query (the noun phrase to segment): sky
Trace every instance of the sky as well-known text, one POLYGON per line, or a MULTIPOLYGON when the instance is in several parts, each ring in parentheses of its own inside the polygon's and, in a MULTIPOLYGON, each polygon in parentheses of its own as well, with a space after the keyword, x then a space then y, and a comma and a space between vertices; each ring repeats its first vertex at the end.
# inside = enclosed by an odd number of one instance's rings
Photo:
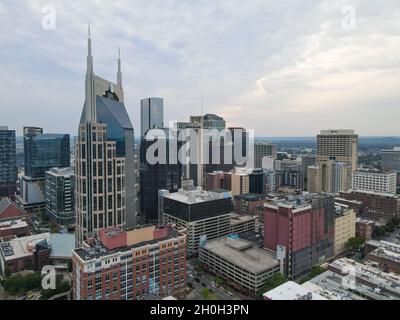
POLYGON ((91 24, 95 74, 116 82, 118 47, 121 47, 125 103, 137 136, 140 131, 140 99, 151 97, 163 97, 165 105, 165 122, 188 120, 189 116, 205 113, 215 113, 225 118, 229 126, 239 126, 255 130, 255 136, 314 136, 322 129, 353 129, 362 136, 400 136, 400 0, 354 0, 350 1, 296 0, 277 1, 273 0, 195 0, 116 0, 43 0, 0 0, 0 116, 0 126, 8 126, 21 134, 23 126, 42 126, 47 133, 68 133, 76 135, 84 100, 84 88, 87 48, 87 24, 91 24), (50 15, 54 7, 55 21, 50 15))

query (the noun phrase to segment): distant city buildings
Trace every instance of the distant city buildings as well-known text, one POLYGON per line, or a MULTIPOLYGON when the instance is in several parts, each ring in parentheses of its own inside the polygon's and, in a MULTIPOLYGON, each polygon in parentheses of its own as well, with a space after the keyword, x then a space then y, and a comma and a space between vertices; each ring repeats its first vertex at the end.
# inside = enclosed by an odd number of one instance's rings
POLYGON ((382 159, 381 157, 382 164, 382 168, 386 170, 392 170, 396 172, 400 172, 400 147, 396 147, 391 150, 382 150, 382 159))
POLYGON ((264 168, 265 166, 263 162, 264 157, 269 157, 275 160, 277 159, 277 145, 269 143, 259 142, 261 143, 255 143, 254 148, 254 167, 257 168, 264 168))
POLYGON ((351 165, 352 170, 356 170, 358 163, 358 135, 354 134, 354 130, 322 130, 320 134, 317 137, 317 161, 319 162, 332 160, 346 163, 351 165))
POLYGON ((0 200, 5 197, 13 197, 17 189, 17 179, 18 171, 17 173, 16 154, 16 135, 14 130, 9 130, 8 127, 0 127, 0 200))

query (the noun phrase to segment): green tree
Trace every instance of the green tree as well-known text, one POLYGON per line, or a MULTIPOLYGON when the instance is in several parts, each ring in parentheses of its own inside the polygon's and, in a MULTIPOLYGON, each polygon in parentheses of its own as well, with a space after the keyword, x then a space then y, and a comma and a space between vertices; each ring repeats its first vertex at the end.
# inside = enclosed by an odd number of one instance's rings
POLYGON ((313 266, 311 270, 306 276, 302 278, 300 282, 301 284, 306 282, 312 279, 325 272, 327 270, 319 266, 313 266))
POLYGON ((374 226, 373 237, 373 238, 377 239, 378 238, 384 237, 386 234, 386 229, 382 226, 376 226, 375 228, 374 226))
POLYGON ((40 288, 41 284, 41 277, 40 273, 31 273, 24 275, 18 274, 7 278, 4 282, 4 289, 12 295, 15 295, 25 293, 28 291, 33 290, 40 288))
POLYGON ((353 252, 358 251, 360 248, 365 242, 365 241, 363 238, 359 237, 356 237, 349 239, 347 243, 346 242, 345 247, 347 250, 351 250, 353 252))
POLYGON ((12 272, 10 267, 6 266, 4 272, 5 277, 7 278, 11 276, 12 272))
POLYGON ((216 277, 215 282, 217 286, 222 286, 224 284, 224 280, 222 278, 218 277, 216 277))
POLYGON ((261 298, 265 292, 267 292, 287 282, 288 280, 285 276, 280 273, 276 273, 274 276, 267 280, 261 290, 258 294, 258 297, 261 298))

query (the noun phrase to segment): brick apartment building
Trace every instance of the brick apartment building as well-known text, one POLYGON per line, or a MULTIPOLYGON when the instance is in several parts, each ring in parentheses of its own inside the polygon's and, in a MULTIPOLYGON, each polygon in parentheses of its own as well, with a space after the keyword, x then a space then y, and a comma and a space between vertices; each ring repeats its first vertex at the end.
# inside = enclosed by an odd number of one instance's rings
POLYGON ((360 202, 361 204, 361 208, 357 214, 362 218, 372 220, 376 222, 382 223, 386 223, 390 222, 394 218, 399 217, 400 207, 400 197, 398 196, 386 193, 379 193, 364 191, 349 191, 347 192, 340 192, 339 197, 340 198, 339 202, 352 206, 353 203, 360 202))
POLYGON ((147 226, 126 231, 116 228, 112 228, 100 230, 98 239, 88 239, 80 249, 76 249, 73 253, 73 300, 139 300, 149 294, 161 297, 172 295, 178 298, 184 298, 187 278, 186 273, 186 236, 182 234, 170 226, 159 228, 152 226, 147 226))
POLYGON ((266 200, 265 201, 265 196, 260 194, 246 194, 244 195, 238 195, 234 197, 233 202, 233 211, 238 214, 241 215, 257 215, 258 212, 257 207, 264 204, 266 200))

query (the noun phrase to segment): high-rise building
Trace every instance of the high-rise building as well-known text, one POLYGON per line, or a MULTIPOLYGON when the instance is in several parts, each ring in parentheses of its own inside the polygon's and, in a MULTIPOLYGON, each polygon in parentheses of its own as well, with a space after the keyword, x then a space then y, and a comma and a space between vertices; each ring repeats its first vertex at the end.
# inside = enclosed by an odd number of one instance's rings
POLYGON ((291 196, 275 197, 264 204, 264 247, 270 250, 276 251, 285 256, 285 263, 287 275, 293 279, 305 273, 315 265, 320 264, 333 256, 334 250, 334 227, 335 209, 333 196, 329 195, 316 195, 302 194, 297 196, 289 195, 291 196))
POLYGON ((257 168, 264 168, 263 163, 263 158, 266 157, 270 157, 274 159, 275 161, 277 158, 277 145, 268 143, 256 143, 254 146, 254 167, 257 168))
POLYGON ((71 225, 75 223, 74 187, 74 173, 73 168, 53 168, 46 172, 45 193, 47 214, 51 220, 60 225, 71 225))
POLYGON ((89 240, 82 248, 74 250, 72 258, 73 264, 73 283, 72 292, 74 300, 140 300, 150 296, 156 299, 171 296, 182 299, 185 295, 187 282, 186 265, 186 235, 168 226, 159 229, 154 226, 147 226, 124 231, 116 228, 103 229, 99 231, 98 238, 89 240))
POLYGON ((256 169, 250 170, 249 175, 249 193, 258 194, 264 194, 265 190, 265 180, 264 173, 263 169, 258 168, 256 169))
POLYGON ((231 172, 231 186, 232 196, 241 195, 250 193, 250 179, 249 174, 247 169, 239 168, 237 168, 231 172))
POLYGON ((151 129, 164 128, 164 104, 163 99, 159 98, 147 98, 142 100, 141 101, 141 138, 145 137, 146 133, 151 129))
MULTIPOLYGON (((158 194, 159 190, 167 190, 170 192, 177 192, 181 185, 182 167, 181 163, 170 158, 170 148, 179 148, 180 144, 172 134, 168 128, 161 129, 165 132, 165 140, 162 136, 158 138, 158 142, 165 141, 165 163, 158 162, 154 164, 150 163, 145 155, 140 171, 140 212, 141 218, 147 223, 158 223, 158 194)), ((142 140, 141 149, 145 152, 155 143, 153 141, 142 140)))
POLYGON ((13 197, 16 191, 17 179, 16 150, 16 135, 14 130, 8 130, 8 127, 0 127, 0 200, 4 197, 13 197))
POLYGON ((314 193, 319 193, 323 192, 332 193, 337 193, 341 191, 348 191, 351 187, 351 165, 345 162, 331 161, 324 161, 308 167, 307 172, 307 191, 314 193))
POLYGON ((190 256, 197 253, 202 241, 218 238, 230 234, 230 221, 233 209, 231 193, 227 191, 212 191, 206 192, 201 190, 191 191, 185 191, 181 189, 178 193, 173 193, 164 196, 163 204, 164 208, 163 218, 164 224, 174 224, 181 228, 186 228, 187 238, 188 255, 190 256))
POLYGON ((24 175, 33 178, 44 178, 46 171, 54 167, 64 168, 70 166, 70 138, 69 134, 44 134, 42 128, 30 127, 24 127, 24 144, 25 166, 25 170, 24 175))
POLYGON ((320 134, 317 137, 317 161, 327 161, 331 160, 348 163, 352 166, 352 170, 356 170, 358 163, 358 135, 354 134, 354 130, 322 130, 320 134))
POLYGON ((136 224, 136 213, 135 196, 136 180, 134 166, 134 131, 124 104, 124 93, 122 82, 121 59, 118 60, 117 84, 94 75, 90 32, 89 28, 87 67, 85 86, 85 101, 80 123, 77 144, 75 150, 75 189, 76 237, 78 245, 88 238, 97 236, 100 229, 111 227, 125 228, 136 224))
POLYGON ((305 155, 301 157, 301 166, 303 174, 303 179, 304 179, 303 183, 303 187, 306 192, 307 190, 308 170, 308 167, 311 166, 315 165, 316 161, 316 156, 314 155, 305 155))
POLYGON ((394 150, 382 150, 382 168, 386 170, 392 170, 398 172, 400 172, 400 147, 396 147, 392 149, 394 150))
POLYGON ((369 191, 383 193, 396 194, 396 188, 397 176, 396 172, 381 172, 378 170, 357 170, 352 173, 352 189, 360 191, 369 191))
POLYGON ((346 250, 346 245, 348 241, 356 236, 356 212, 352 209, 351 209, 344 205, 336 204, 335 227, 335 237, 334 235, 335 243, 335 247, 334 252, 335 256, 336 256, 342 253, 346 250))

